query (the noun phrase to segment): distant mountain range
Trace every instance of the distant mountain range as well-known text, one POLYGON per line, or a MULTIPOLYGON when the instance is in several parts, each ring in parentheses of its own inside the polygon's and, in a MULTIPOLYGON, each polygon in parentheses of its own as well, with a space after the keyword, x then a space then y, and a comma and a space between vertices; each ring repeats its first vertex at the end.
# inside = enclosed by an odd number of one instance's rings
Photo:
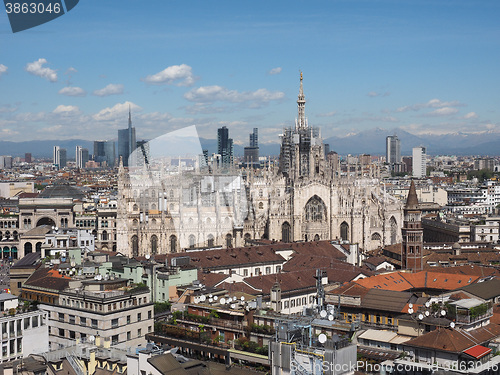
MULTIPOLYGON (((500 155, 500 133, 481 133, 477 134, 453 133, 442 135, 425 134, 415 135, 398 128, 390 130, 377 128, 367 130, 341 137, 335 136, 327 138, 324 142, 330 144, 330 150, 335 151, 341 155, 351 154, 355 155, 364 153, 374 155, 385 155, 385 140, 387 136, 396 134, 401 141, 402 155, 411 155, 412 147, 423 146, 427 148, 427 153, 431 155, 445 154, 452 155, 483 155, 496 156, 500 155)), ((93 151, 93 141, 77 140, 54 140, 18 142, 0 141, 0 155, 24 156, 28 151, 36 158, 51 158, 53 146, 57 145, 67 149, 68 158, 75 158, 75 146, 81 146, 89 149, 91 155, 93 151)), ((260 155, 279 155, 280 145, 276 143, 260 143, 260 155)), ((217 152, 217 140, 200 138, 202 149, 208 149, 209 154, 217 152)), ((243 156, 245 146, 235 145, 234 150, 236 156, 243 156)))

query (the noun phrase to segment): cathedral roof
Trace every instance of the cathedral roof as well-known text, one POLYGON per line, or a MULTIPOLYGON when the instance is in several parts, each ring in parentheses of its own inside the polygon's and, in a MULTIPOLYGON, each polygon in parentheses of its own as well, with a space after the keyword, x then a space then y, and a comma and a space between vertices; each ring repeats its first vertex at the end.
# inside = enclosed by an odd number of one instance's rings
POLYGON ((418 199, 417 197, 415 185, 413 179, 411 182, 409 193, 407 199, 405 208, 408 209, 415 210, 419 208, 418 199))

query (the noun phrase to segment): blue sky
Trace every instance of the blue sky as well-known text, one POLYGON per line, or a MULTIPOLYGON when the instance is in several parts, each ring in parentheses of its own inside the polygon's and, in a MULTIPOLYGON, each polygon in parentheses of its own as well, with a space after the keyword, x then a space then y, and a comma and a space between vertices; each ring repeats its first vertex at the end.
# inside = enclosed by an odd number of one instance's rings
POLYGON ((82 0, 71 12, 51 22, 23 32, 12 34, 6 13, 0 14, 0 138, 12 141, 39 139, 115 139, 119 129, 127 126, 127 108, 131 105, 138 138, 148 139, 187 126, 196 124, 202 137, 215 138, 217 128, 225 124, 236 142, 246 144, 252 128, 259 127, 261 142, 276 142, 283 126, 291 126, 296 116, 299 70, 303 70, 307 117, 310 125, 322 126, 323 137, 341 136, 371 128, 404 129, 412 133, 499 132, 500 1, 403 1, 357 1, 194 1, 82 0))

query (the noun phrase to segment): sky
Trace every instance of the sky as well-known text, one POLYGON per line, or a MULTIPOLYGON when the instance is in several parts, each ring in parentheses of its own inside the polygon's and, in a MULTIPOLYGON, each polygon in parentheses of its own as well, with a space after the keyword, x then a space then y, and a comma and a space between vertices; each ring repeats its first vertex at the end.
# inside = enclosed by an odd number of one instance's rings
POLYGON ((414 134, 443 134, 461 132, 500 132, 499 96, 500 80, 500 1, 426 0, 264 1, 80 0, 79 4, 67 14, 43 25, 12 34, 6 13, 0 12, 0 139, 8 141, 59 139, 116 139, 118 129, 127 127, 129 106, 138 139, 150 139, 187 126, 196 125, 202 138, 216 138, 216 129, 225 125, 237 144, 247 145, 252 128, 259 127, 260 142, 277 142, 283 127, 293 125, 296 118, 300 71, 302 71, 308 123, 321 128, 323 137, 342 136, 374 128, 403 129, 414 134))

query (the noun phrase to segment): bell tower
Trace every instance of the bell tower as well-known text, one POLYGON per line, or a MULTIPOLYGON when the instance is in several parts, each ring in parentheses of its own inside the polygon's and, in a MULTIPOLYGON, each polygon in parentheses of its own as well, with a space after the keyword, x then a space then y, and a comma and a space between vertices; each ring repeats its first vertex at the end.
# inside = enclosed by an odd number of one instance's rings
POLYGON ((402 237, 403 237, 401 258, 403 270, 419 271, 423 269, 423 230, 421 222, 421 211, 419 207, 414 181, 412 180, 404 211, 404 221, 402 231, 402 237))

